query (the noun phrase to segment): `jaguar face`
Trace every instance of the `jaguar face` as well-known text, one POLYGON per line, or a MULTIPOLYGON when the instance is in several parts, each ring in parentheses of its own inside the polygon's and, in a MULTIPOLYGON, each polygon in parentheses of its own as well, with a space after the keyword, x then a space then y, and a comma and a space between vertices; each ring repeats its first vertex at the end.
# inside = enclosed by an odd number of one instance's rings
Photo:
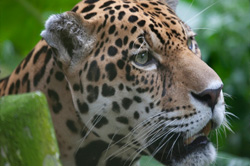
POLYGON ((83 123, 88 127, 89 131, 94 133, 104 141, 120 147, 115 153, 121 154, 128 150, 133 150, 129 159, 135 159, 143 155, 151 155, 165 165, 207 165, 215 160, 216 150, 207 137, 210 131, 219 127, 224 121, 225 107, 222 91, 223 84, 218 75, 202 61, 200 51, 194 37, 194 32, 178 18, 170 7, 162 2, 138 1, 119 1, 87 1, 79 3, 71 12, 51 16, 46 23, 46 28, 41 34, 54 51, 54 57, 64 72, 69 83, 75 107, 83 123))

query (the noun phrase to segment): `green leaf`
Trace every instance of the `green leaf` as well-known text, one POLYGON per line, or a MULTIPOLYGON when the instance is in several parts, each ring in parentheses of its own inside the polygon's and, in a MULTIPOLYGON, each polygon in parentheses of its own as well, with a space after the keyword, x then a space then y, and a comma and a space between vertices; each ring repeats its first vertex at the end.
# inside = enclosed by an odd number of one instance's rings
POLYGON ((219 166, 250 166, 250 159, 246 158, 239 157, 235 156, 225 153, 222 153, 222 152, 218 154, 216 162, 214 165, 219 166))
POLYGON ((47 101, 44 95, 40 92, 36 92, 36 93, 8 96, 0 98, 0 155, 0 165, 3 166, 11 165, 20 166, 34 166, 38 165, 55 166, 60 166, 59 157, 59 152, 57 144, 54 130, 49 110, 47 105, 47 101))

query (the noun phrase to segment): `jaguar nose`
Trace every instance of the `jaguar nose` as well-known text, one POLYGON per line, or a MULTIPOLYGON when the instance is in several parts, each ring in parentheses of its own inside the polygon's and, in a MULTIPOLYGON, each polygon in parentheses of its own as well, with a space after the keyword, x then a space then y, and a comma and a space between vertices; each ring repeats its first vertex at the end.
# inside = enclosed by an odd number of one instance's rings
POLYGON ((216 104, 217 104, 219 96, 220 96, 220 93, 223 87, 223 86, 222 84, 219 88, 213 89, 207 89, 202 92, 197 94, 198 93, 195 93, 191 92, 192 96, 199 101, 209 106, 212 110, 213 111, 216 104))

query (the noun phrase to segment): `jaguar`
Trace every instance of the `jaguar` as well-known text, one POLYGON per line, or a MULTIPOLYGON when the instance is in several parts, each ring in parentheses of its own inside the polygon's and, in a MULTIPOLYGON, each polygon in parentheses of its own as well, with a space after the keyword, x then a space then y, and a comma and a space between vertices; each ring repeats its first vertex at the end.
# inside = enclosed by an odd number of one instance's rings
POLYGON ((195 38, 196 34, 175 13, 178 0, 82 0, 72 10, 59 14, 51 15, 45 23, 45 28, 41 33, 42 38, 11 75, 0 81, 0 96, 37 91, 41 91, 46 95, 52 117, 60 152, 60 157, 63 165, 68 166, 139 166, 141 157, 145 155, 154 158, 164 165, 185 166, 205 166, 215 161, 216 155, 216 149, 209 139, 209 133, 226 123, 224 99, 222 90, 223 84, 219 76, 202 60, 201 53, 195 38))

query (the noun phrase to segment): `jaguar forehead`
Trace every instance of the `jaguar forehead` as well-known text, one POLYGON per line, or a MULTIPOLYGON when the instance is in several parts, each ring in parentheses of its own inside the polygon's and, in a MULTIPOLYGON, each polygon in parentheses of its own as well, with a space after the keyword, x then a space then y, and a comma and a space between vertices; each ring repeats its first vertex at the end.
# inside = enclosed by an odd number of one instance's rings
MULTIPOLYGON (((174 43, 169 43, 175 39, 183 44, 186 39, 186 35, 181 34, 185 34, 182 25, 180 25, 180 21, 172 9, 167 6, 167 5, 160 2, 140 1, 86 1, 80 3, 73 8, 73 11, 79 13, 82 17, 84 19, 88 21, 94 21, 96 25, 96 31, 100 38, 104 38, 106 37, 110 39, 110 42, 117 40, 115 36, 122 33, 126 32, 130 33, 131 39, 135 33, 140 34, 146 31, 149 35, 147 42, 152 49, 159 55, 168 55, 169 46, 174 43), (139 14, 141 10, 145 14, 139 14)), ((112 46, 111 50, 115 51, 116 49, 112 46)), ((159 59, 162 57, 160 56, 157 58, 159 59)))

